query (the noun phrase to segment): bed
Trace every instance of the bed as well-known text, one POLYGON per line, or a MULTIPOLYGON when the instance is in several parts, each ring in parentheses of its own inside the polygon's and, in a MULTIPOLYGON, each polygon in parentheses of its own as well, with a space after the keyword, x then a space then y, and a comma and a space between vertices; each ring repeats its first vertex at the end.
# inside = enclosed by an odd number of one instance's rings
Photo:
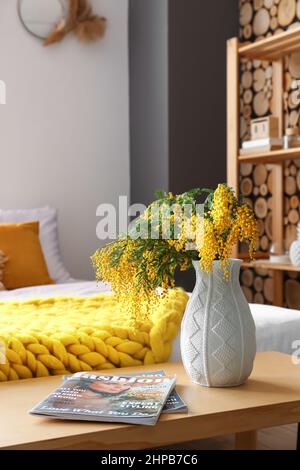
MULTIPOLYGON (((39 221, 39 237, 42 249, 50 276, 54 280, 55 284, 41 285, 4 291, 0 291, 0 301, 15 302, 14 310, 18 308, 19 301, 28 301, 27 313, 36 307, 34 299, 40 299, 77 297, 75 301, 68 309, 61 305, 57 310, 63 321, 69 322, 65 312, 75 312, 76 304, 90 304, 85 306, 84 314, 77 312, 76 323, 74 328, 76 344, 81 343, 81 339, 76 338, 82 327, 89 329, 94 320, 90 320, 89 315, 93 315, 92 304, 98 303, 94 296, 104 295, 104 303, 107 303, 109 287, 92 281, 77 281, 72 279, 65 267, 60 253, 58 235, 57 211, 53 208, 47 206, 42 208, 32 209, 4 210, 0 208, 0 223, 24 223, 34 221, 39 221)), ((140 352, 133 352, 131 358, 122 351, 123 345, 117 342, 123 340, 118 337, 120 313, 117 305, 115 307, 117 323, 116 331, 109 331, 114 336, 113 347, 117 350, 114 354, 119 354, 131 361, 142 362, 146 360, 145 351, 148 347, 147 355, 153 352, 153 330, 156 330, 156 346, 157 351, 155 362, 163 362, 170 354, 172 339, 173 343, 171 358, 172 362, 180 360, 180 331, 174 340, 188 297, 182 291, 181 296, 181 302, 174 298, 167 311, 167 318, 164 311, 161 318, 156 318, 156 323, 151 326, 148 339, 139 338, 140 344, 130 345, 144 350, 140 352)), ((296 341, 300 340, 300 312, 293 310, 262 305, 250 305, 256 325, 257 333, 257 350, 262 351, 275 351, 292 354, 297 345, 296 341)), ((49 345, 47 334, 42 345, 27 344, 27 338, 24 339, 24 346, 17 340, 11 352, 11 362, 17 364, 15 368, 20 369, 20 376, 27 378, 23 365, 32 364, 32 370, 36 370, 39 357, 48 346, 49 353, 44 362, 48 359, 54 361, 58 358, 62 359, 70 345, 57 346, 59 350, 54 352, 54 343, 56 339, 49 345)), ((41 303, 46 304, 46 311, 35 316, 43 325, 50 336, 55 333, 51 319, 55 315, 52 311, 48 314, 47 310, 52 301, 45 300, 41 303)), ((89 356, 94 355, 88 352, 89 339, 87 337, 86 344, 79 346, 81 352, 77 352, 77 365, 80 371, 85 363, 79 367, 84 348, 89 356)), ((26 330, 28 324, 22 313, 17 318, 16 322, 19 333, 26 330)), ((107 330, 114 329, 111 315, 108 315, 106 324, 107 330)), ((108 357, 113 362, 107 365, 125 365, 121 360, 108 357)), ((60 367, 50 367, 51 372, 62 373, 63 362, 60 367)), ((123 339, 132 341, 132 334, 127 331, 123 339)), ((12 314, 9 310, 3 322, 4 326, 12 314)), ((92 334, 99 334, 99 326, 92 334)), ((71 345, 72 350, 79 347, 71 345)), ((103 316, 103 310, 101 310, 101 320, 103 316)), ((95 350, 95 344, 90 350, 95 350)), ((12 334, 9 338, 13 338, 14 330, 12 334)), ((126 365, 135 365, 130 362, 126 365)))
MULTIPOLYGON (((276 351, 291 354, 296 350, 296 341, 300 341, 300 311, 265 305, 251 304, 250 307, 256 325, 257 339, 257 347, 258 351, 276 351)), ((0 292, 0 301, 4 301, 27 300, 33 298, 46 298, 56 296, 73 296, 90 297, 102 293, 109 292, 109 286, 91 281, 83 281, 69 280, 69 282, 59 284, 38 286, 0 292)), ((173 348, 171 360, 176 361, 180 360, 180 335, 179 333, 173 344, 173 348)))

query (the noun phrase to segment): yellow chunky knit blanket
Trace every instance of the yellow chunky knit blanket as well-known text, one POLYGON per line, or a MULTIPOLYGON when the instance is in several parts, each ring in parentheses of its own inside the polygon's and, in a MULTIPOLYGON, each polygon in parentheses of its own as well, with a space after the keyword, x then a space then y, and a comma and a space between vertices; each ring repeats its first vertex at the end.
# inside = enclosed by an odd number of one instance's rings
POLYGON ((113 295, 101 294, 91 298, 71 297, 62 297, 15 302, 0 302, 0 381, 21 379, 86 371, 156 363, 167 361, 171 352, 171 344, 177 333, 188 298, 187 294, 180 289, 173 289, 151 313, 151 320, 145 322, 138 329, 130 325, 126 314, 122 313, 118 304, 113 295))

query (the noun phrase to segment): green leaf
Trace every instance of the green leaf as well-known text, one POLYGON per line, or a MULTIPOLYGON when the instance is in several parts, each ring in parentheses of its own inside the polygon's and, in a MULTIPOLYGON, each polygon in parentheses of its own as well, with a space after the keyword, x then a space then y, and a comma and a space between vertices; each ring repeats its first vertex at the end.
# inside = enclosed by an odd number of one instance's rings
POLYGON ((204 208, 205 212, 212 210, 213 206, 214 194, 214 192, 210 192, 206 199, 204 204, 204 208))
POLYGON ((156 190, 154 193, 154 194, 158 200, 161 199, 163 199, 167 197, 168 193, 166 191, 162 190, 156 190))

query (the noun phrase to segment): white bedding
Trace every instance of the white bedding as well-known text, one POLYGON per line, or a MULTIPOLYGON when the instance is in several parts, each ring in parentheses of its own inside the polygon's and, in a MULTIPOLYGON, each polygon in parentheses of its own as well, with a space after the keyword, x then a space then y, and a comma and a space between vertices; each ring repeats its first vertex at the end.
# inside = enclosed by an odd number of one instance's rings
MULTIPOLYGON (((266 305, 254 304, 250 304, 250 308, 256 325, 256 331, 257 351, 275 351, 290 354, 294 353, 293 342, 300 339, 300 311, 266 305)), ((180 360, 180 336, 178 336, 175 341, 173 349, 173 354, 172 359, 177 361, 180 360)))
MULTIPOLYGON (((257 338, 257 347, 258 351, 277 351, 285 353, 292 354, 293 350, 292 343, 296 340, 300 340, 300 311, 264 305, 252 304, 250 306, 256 326, 257 338)), ((0 292, 0 300, 24 300, 32 298, 42 298, 54 296, 58 296, 73 295, 86 297, 97 294, 100 292, 109 292, 109 286, 93 281, 75 281, 71 283, 40 286, 33 287, 0 292)), ((176 361, 180 360, 179 334, 174 343, 171 360, 176 361)))
POLYGON ((257 348, 260 351, 276 351, 291 354, 295 351, 295 347, 293 350, 293 342, 298 340, 300 340, 300 311, 285 308, 256 304, 251 304, 250 307, 256 326, 257 348))
POLYGON ((32 298, 45 298, 53 296, 69 296, 71 295, 87 297, 93 295, 99 294, 101 292, 107 292, 110 290, 109 286, 95 281, 75 281, 68 283, 47 285, 30 287, 0 292, 0 301, 5 300, 24 300, 32 298))

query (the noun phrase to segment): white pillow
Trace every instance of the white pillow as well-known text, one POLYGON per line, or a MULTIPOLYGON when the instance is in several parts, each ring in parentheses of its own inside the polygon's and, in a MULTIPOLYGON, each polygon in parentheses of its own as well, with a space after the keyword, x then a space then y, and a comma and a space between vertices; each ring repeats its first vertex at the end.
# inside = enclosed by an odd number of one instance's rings
POLYGON ((71 277, 65 268, 61 256, 58 238, 57 217, 57 213, 56 209, 47 206, 42 208, 32 209, 26 209, 10 210, 0 209, 0 223, 19 223, 33 221, 40 221, 40 240, 47 265, 50 276, 56 283, 62 283, 70 281, 71 277))

